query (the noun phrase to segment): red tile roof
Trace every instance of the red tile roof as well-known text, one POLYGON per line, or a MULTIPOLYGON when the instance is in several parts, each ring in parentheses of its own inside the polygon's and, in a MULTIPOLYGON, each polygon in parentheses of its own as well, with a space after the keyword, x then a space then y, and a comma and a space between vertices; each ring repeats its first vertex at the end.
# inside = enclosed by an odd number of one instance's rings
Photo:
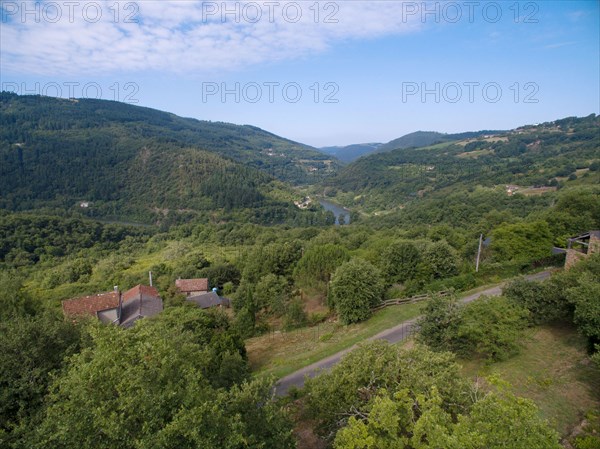
POLYGON ((118 307, 119 301, 119 294, 113 291, 113 292, 104 293, 81 297, 62 301, 62 305, 63 313, 68 316, 83 316, 87 315, 96 316, 97 311, 114 308, 118 307))
POLYGON ((134 298, 139 298, 141 294, 145 297, 160 298, 158 290, 154 287, 139 284, 138 285, 123 293, 123 302, 127 301, 134 298))
POLYGON ((208 278, 202 278, 200 279, 177 279, 175 283, 181 292, 187 293, 188 292, 204 291, 208 291, 208 278))

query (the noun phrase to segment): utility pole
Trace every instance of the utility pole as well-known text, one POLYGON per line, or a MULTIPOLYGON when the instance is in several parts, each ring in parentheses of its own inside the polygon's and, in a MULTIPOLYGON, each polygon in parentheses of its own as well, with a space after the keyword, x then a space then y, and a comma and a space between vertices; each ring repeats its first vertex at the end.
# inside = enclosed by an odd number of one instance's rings
POLYGON ((482 246, 483 238, 483 234, 480 234, 478 252, 477 251, 476 266, 476 272, 478 272, 479 267, 480 257, 482 246))

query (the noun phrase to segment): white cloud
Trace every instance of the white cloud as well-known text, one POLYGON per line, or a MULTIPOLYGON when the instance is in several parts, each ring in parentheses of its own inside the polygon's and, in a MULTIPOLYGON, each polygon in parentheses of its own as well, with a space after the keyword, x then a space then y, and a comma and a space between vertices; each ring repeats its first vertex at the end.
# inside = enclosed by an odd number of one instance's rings
POLYGON ((326 51, 338 42, 350 39, 368 39, 416 31, 422 26, 416 15, 409 15, 402 1, 374 1, 298 2, 281 1, 265 2, 205 2, 144 0, 137 2, 114 1, 104 2, 83 0, 70 7, 68 2, 57 1, 37 3, 33 2, 3 1, 0 43, 2 69, 14 73, 53 75, 101 75, 115 72, 130 73, 142 71, 185 73, 202 73, 236 69, 267 62, 292 59, 326 51), (99 5, 103 16, 95 22, 99 5), (127 23, 127 17, 135 19, 138 23, 127 23), (57 9, 63 14, 55 21, 57 9), (256 21, 258 12, 262 17, 256 21))

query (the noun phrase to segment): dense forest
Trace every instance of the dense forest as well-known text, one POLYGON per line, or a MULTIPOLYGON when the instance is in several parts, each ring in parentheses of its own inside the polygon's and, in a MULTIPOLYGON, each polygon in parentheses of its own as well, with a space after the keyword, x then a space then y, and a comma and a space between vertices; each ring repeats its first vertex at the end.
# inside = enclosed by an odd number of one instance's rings
POLYGON ((69 100, 2 93, 0 97, 0 207, 9 210, 28 210, 46 207, 61 211, 78 209, 82 203, 86 205, 84 213, 94 217, 122 217, 147 223, 165 220, 165 214, 172 213, 169 222, 190 220, 182 215, 208 211, 255 210, 248 218, 267 223, 297 220, 297 214, 291 206, 292 190, 277 179, 295 183, 314 182, 337 167, 336 163, 309 147, 283 139, 254 127, 185 119, 165 112, 103 100, 69 100), (264 212, 275 208, 278 212, 264 212))
POLYGON ((95 100, 75 101, 1 94, 0 281, 0 446, 10 448, 267 448, 546 449, 599 447, 600 401, 600 258, 594 254, 565 272, 563 254, 554 254, 553 247, 565 248, 569 237, 600 229, 599 117, 569 118, 491 135, 486 131, 421 148, 400 149, 364 157, 342 169, 306 148, 254 128, 182 119, 163 112, 95 100), (60 311, 61 300, 149 283, 148 271, 163 300, 165 311, 125 329, 90 320, 67 320, 60 311), (338 365, 281 398, 273 397, 273 384, 285 374, 361 342, 380 331, 418 316, 418 326, 409 339, 394 346, 373 340, 348 353, 338 365), (210 288, 231 299, 233 308, 201 310, 190 304, 174 285, 177 278, 208 278, 210 288), (352 225, 334 226, 334 217, 315 204, 302 211, 293 200, 321 193, 351 207, 352 225), (286 154, 280 167, 296 167, 283 176, 258 162, 274 158, 263 152, 267 147, 286 154), (491 286, 502 286, 501 294, 463 303, 462 294, 491 286), (330 176, 312 178, 301 160, 323 163, 330 176), (423 302, 381 308, 383 300, 424 296, 423 302), (543 282, 528 282, 519 276, 541 271, 551 277, 543 282))

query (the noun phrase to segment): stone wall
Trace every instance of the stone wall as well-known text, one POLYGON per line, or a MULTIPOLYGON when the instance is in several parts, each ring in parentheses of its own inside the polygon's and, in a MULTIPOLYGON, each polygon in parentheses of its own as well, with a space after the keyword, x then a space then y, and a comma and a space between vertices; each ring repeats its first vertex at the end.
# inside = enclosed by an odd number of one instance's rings
POLYGON ((590 234, 590 238, 588 250, 588 254, 600 253, 600 235, 599 235, 595 232, 590 234))
POLYGON ((581 252, 574 249, 568 249, 566 254, 565 265, 564 267, 566 271, 567 270, 569 269, 575 264, 579 261, 587 257, 587 254, 581 252))

